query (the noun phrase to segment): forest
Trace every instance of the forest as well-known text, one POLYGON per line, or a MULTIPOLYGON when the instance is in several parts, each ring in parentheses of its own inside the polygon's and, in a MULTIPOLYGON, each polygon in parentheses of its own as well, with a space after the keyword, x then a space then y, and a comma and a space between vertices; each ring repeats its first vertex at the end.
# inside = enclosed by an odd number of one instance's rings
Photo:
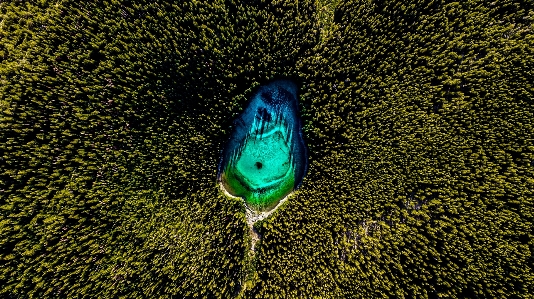
POLYGON ((534 0, 481 1, 409 0, 185 0, 181 1, 115 0, 0 1, 0 298, 534 298, 534 0), (231 136, 232 122, 243 110, 256 87, 283 76, 299 84, 299 111, 310 164, 301 185, 278 210, 254 226, 262 238, 251 252, 251 238, 242 200, 226 197, 217 184, 217 169, 223 147, 231 136))

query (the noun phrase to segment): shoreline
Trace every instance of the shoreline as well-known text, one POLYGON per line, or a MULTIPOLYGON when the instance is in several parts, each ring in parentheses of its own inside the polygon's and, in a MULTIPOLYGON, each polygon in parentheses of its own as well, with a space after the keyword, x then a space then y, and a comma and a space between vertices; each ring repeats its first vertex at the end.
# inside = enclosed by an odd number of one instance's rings
POLYGON ((244 198, 230 194, 225 188, 223 183, 219 179, 218 183, 219 187, 227 197, 238 199, 242 201, 245 207, 245 215, 247 224, 249 228, 249 231, 252 242, 251 247, 251 251, 255 252, 255 246, 257 242, 261 239, 261 235, 254 229, 254 224, 259 221, 266 219, 268 217, 280 207, 284 203, 285 203, 295 190, 294 190, 282 198, 271 210, 264 212, 259 212, 255 211, 248 206, 244 198))

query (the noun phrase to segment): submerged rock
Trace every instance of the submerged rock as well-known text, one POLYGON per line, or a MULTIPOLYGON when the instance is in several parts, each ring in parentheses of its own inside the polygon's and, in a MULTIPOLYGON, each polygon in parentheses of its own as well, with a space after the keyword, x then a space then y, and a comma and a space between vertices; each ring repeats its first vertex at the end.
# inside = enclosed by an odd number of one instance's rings
POLYGON ((298 113, 297 86, 292 81, 284 80, 279 80, 260 87, 251 100, 248 106, 234 122, 234 129, 223 154, 219 170, 218 178, 222 185, 228 193, 234 196, 243 198, 248 207, 254 210, 263 212, 271 210, 285 197, 300 185, 307 168, 307 156, 306 149, 302 136, 301 124, 298 113))

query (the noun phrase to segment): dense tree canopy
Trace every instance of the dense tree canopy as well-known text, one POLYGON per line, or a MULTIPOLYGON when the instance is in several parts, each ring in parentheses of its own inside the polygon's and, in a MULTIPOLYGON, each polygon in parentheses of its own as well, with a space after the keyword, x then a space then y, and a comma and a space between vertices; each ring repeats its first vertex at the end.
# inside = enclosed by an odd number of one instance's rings
POLYGON ((0 2, 0 297, 11 298, 451 298, 530 298, 534 292, 534 120, 534 1, 436 1, 276 0, 104 1, 42 0, 0 2), (278 211, 255 225, 262 237, 254 255, 250 254, 250 238, 242 201, 225 197, 216 183, 217 166, 234 118, 241 112, 255 87, 277 77, 291 77, 300 84, 300 105, 310 164, 302 185, 278 211))

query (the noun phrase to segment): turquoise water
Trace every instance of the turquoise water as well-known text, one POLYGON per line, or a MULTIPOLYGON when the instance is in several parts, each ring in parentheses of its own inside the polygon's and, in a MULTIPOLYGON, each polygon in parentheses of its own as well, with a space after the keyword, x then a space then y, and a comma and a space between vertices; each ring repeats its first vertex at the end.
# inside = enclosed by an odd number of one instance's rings
POLYGON ((248 206, 259 211, 265 211, 273 208, 282 198, 286 196, 300 184, 307 168, 307 156, 306 149, 302 136, 301 124, 298 114, 297 85, 291 81, 285 80, 279 80, 260 87, 250 101, 247 107, 235 121, 233 131, 229 141, 224 151, 220 166, 218 178, 228 193, 234 196, 242 197, 248 206))

